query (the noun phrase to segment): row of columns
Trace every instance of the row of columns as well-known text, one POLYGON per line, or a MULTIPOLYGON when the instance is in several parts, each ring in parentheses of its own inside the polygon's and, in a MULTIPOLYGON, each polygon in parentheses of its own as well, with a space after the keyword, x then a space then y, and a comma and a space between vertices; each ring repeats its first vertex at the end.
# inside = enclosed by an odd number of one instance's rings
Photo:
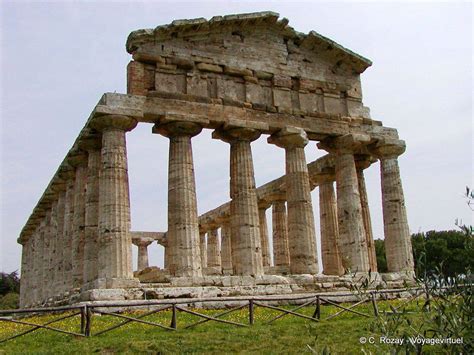
MULTIPOLYGON (((22 282, 26 287, 24 299, 39 303, 55 295, 80 289, 126 287, 137 285, 132 273, 129 190, 125 133, 135 127, 138 122, 127 116, 108 115, 94 118, 90 125, 98 134, 80 142, 77 152, 68 157, 69 167, 61 170, 56 188, 42 199, 44 209, 36 229, 28 240, 24 241, 24 260, 34 259, 33 263, 24 263, 22 282)), ((265 211, 268 206, 258 206, 251 148, 251 142, 260 137, 260 129, 228 126, 214 131, 212 136, 230 144, 230 219, 222 228, 222 253, 218 249, 217 234, 213 231, 208 235, 206 246, 199 231, 191 138, 202 131, 202 127, 195 122, 175 121, 155 124, 153 132, 169 137, 168 214, 168 230, 165 257, 167 268, 172 276, 198 277, 203 275, 203 264, 207 267, 221 266, 227 274, 261 276, 270 262, 265 211)), ((354 151, 361 145, 352 135, 321 142, 319 146, 334 154, 337 195, 329 182, 320 185, 320 200, 323 266, 326 273, 341 274, 344 269, 365 272, 376 267, 369 213, 362 168, 357 169, 354 151)), ((317 274, 318 270, 315 229, 310 184, 304 149, 309 140, 302 129, 286 128, 270 136, 268 142, 285 149, 286 173, 285 177, 286 199, 272 203, 273 215, 274 263, 278 266, 288 266, 290 274, 317 274)), ((402 152, 395 146, 375 146, 373 152, 381 161, 382 188, 385 235, 389 271, 413 270, 413 262, 397 156, 402 152)), ((149 264, 144 262, 139 267, 149 264)))
POLYGON ((37 227, 28 239, 23 241, 22 272, 22 294, 20 302, 22 306, 43 303, 54 297, 94 288, 108 288, 138 285, 138 280, 133 279, 131 252, 129 191, 125 133, 135 127, 138 122, 127 116, 108 115, 97 117, 91 122, 91 127, 98 132, 81 140, 73 153, 68 156, 67 165, 62 166, 54 183, 52 191, 42 199, 37 227))

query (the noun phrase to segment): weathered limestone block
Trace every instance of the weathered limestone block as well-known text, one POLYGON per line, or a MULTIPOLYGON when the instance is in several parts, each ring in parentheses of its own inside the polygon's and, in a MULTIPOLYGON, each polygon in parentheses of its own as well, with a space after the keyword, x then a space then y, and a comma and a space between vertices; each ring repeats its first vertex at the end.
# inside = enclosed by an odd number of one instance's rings
POLYGON ((207 63, 198 63, 197 65, 197 69, 201 70, 201 71, 217 73, 221 73, 223 72, 223 68, 221 66, 213 64, 207 63))
POLYGON ((344 274, 339 248, 339 236, 336 199, 332 180, 321 184, 319 188, 320 224, 321 232, 321 249, 322 255, 323 273, 326 275, 340 275, 344 274))
POLYGON ((96 129, 102 133, 101 161, 102 167, 100 172, 99 193, 99 212, 98 265, 98 277, 97 288, 131 287, 137 285, 138 280, 133 279, 130 225, 130 209, 128 175, 128 169, 125 133, 135 127, 137 123, 135 119, 126 116, 112 115, 95 117, 91 124, 96 129))
POLYGON ((194 74, 188 74, 186 77, 186 93, 192 95, 200 96, 204 97, 208 97, 208 85, 207 78, 200 75, 194 74))
POLYGON ((247 82, 246 85, 246 101, 255 104, 263 105, 264 107, 269 106, 273 106, 273 100, 272 89, 269 87, 262 86, 258 84, 247 82))
POLYGON ((287 215, 285 201, 283 200, 277 200, 273 202, 272 209, 273 242, 273 256, 274 266, 284 266, 289 267, 290 263, 290 259, 288 243, 287 215))
POLYGON ((209 231, 207 235, 207 267, 211 267, 220 268, 221 266, 221 256, 219 242, 218 232, 217 228, 216 228, 209 231))
POLYGON ((239 82, 237 78, 229 79, 218 77, 217 80, 217 98, 227 99, 235 101, 242 102, 246 101, 245 98, 245 84, 243 81, 239 82))
POLYGON ((268 142, 274 144, 285 149, 286 163, 286 173, 285 177, 288 218, 288 235, 290 258, 290 269, 292 274, 316 274, 318 270, 316 247, 316 237, 309 181, 309 177, 304 148, 308 141, 305 131, 298 129, 292 129, 288 128, 280 131, 268 138, 268 142))
POLYGON ((300 92, 299 94, 299 98, 300 106, 301 111, 308 113, 324 112, 324 104, 322 99, 322 95, 314 93, 304 93, 300 92))
POLYGON ((168 230, 167 237, 172 263, 169 268, 170 273, 175 276, 191 276, 198 277, 202 275, 200 244, 195 182, 191 138, 201 132, 202 127, 196 123, 175 121, 171 123, 154 126, 153 133, 158 133, 168 137, 170 141, 168 183, 168 230))
POLYGON ((146 95, 148 91, 146 86, 145 79, 145 64, 135 61, 130 61, 127 67, 127 93, 133 95, 146 95))
POLYGON ((235 275, 241 275, 258 276, 263 274, 263 269, 259 225, 258 207, 256 191, 252 156, 250 142, 260 137, 260 131, 249 128, 232 128, 225 130, 213 131, 213 138, 221 139, 231 144, 230 153, 230 191, 231 201, 230 205, 231 227, 232 259, 232 263, 235 275))
POLYGON ((49 264, 48 271, 48 275, 45 286, 46 286, 48 298, 55 296, 55 287, 57 275, 56 269, 57 245, 58 215, 57 207, 58 205, 58 201, 56 197, 52 203, 51 210, 50 225, 49 234, 49 258, 48 262, 49 264))
POLYGON ((405 151, 405 145, 404 141, 397 141, 383 143, 376 147, 374 153, 380 158, 383 211, 385 242, 388 272, 411 272, 414 268, 413 255, 408 224, 403 189, 397 157, 405 151))
POLYGON ((273 88, 273 100, 274 106, 278 107, 278 112, 287 113, 292 113, 293 106, 292 105, 291 91, 289 90, 285 90, 273 88))
POLYGON ((341 95, 326 93, 325 91, 324 96, 324 105, 325 111, 326 113, 335 114, 347 114, 345 107, 345 104, 340 96, 341 95))
POLYGON ((186 77, 184 74, 176 73, 165 73, 156 71, 155 76, 155 87, 157 91, 160 91, 174 93, 185 93, 186 87, 186 77))
POLYGON ((273 78, 273 85, 277 87, 292 88, 292 79, 290 76, 278 75, 274 75, 273 78))

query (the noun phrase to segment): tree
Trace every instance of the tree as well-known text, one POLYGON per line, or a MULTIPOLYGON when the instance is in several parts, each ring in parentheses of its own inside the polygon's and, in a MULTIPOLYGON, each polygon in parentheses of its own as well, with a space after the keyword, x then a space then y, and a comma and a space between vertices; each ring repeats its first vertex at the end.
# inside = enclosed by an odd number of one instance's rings
POLYGON ((387 267, 387 263, 386 256, 384 240, 379 239, 375 239, 377 240, 374 240, 375 244, 375 248, 378 272, 380 272, 384 273, 388 271, 387 267))

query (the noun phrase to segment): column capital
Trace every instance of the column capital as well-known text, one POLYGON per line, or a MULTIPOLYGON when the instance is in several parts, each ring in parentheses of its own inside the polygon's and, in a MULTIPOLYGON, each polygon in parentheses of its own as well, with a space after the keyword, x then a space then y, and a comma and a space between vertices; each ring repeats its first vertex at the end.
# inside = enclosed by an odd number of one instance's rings
POLYGON ((91 135, 83 138, 79 141, 78 145, 80 150, 87 151, 87 152, 100 150, 102 146, 102 139, 101 135, 97 134, 93 135, 91 135))
POLYGON ((231 128, 223 128, 217 129, 212 132, 212 139, 219 139, 227 143, 232 143, 238 141, 244 141, 251 142, 259 138, 261 134, 261 131, 253 128, 241 127, 235 127, 231 128))
POLYGON ((135 128, 137 124, 137 120, 131 117, 122 115, 104 115, 100 116, 94 116, 90 123, 91 128, 95 129, 101 132, 103 131, 112 130, 130 131, 135 128))
POLYGON ((362 170, 366 169, 371 166, 370 165, 376 161, 372 156, 363 154, 356 154, 354 157, 357 171, 358 170, 362 170))
POLYGON ((306 133, 303 129, 295 127, 286 127, 268 137, 267 142, 270 144, 274 144, 282 148, 290 148, 295 147, 304 148, 308 144, 309 140, 306 133))
POLYGON ((172 122, 167 122, 162 124, 158 123, 155 124, 152 129, 152 133, 156 134, 160 134, 168 138, 180 136, 188 136, 192 137, 198 134, 202 131, 202 126, 199 124, 194 122, 180 121, 174 121, 172 122))
POLYGON ((338 154, 345 153, 353 153, 360 148, 365 145, 369 144, 371 139, 369 135, 356 133, 351 133, 343 136, 333 137, 329 137, 323 140, 317 144, 318 148, 328 151, 330 153, 338 154))
POLYGON ((266 210, 273 205, 271 201, 263 200, 259 200, 258 203, 258 209, 261 210, 266 210))
POLYGON ((388 158, 393 158, 397 157, 405 152, 406 148, 406 144, 404 140, 394 139, 387 139, 379 141, 370 148, 370 152, 374 154, 377 158, 381 159, 388 158))
POLYGON ((73 151, 68 155, 67 160, 68 164, 75 168, 83 166, 87 166, 88 158, 87 154, 84 150, 77 149, 73 151))
POLYGON ((132 243, 137 246, 140 247, 140 246, 145 247, 146 247, 153 243, 155 241, 151 239, 138 239, 132 238, 132 243))

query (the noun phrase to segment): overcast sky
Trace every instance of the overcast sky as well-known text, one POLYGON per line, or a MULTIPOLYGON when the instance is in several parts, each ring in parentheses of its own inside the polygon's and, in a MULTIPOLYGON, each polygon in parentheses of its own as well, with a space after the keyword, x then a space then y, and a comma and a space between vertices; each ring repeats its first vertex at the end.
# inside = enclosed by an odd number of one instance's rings
MULTIPOLYGON (((126 66, 131 57, 125 50, 125 40, 131 31, 142 28, 152 28, 178 19, 270 10, 288 18, 292 27, 301 32, 315 31, 372 60, 374 64, 362 74, 364 104, 371 108, 372 118, 383 121, 384 125, 397 128, 401 138, 407 141, 407 152, 399 159, 411 232, 454 229, 456 217, 472 224, 472 214, 462 196, 466 185, 473 186, 472 75, 472 7, 471 3, 351 3, 231 1, 185 2, 37 2, 1 1, 1 104, 1 208, 0 271, 14 271, 20 268, 21 249, 16 240, 30 213, 83 126, 88 116, 104 92, 126 93, 126 66)), ((141 124, 127 136, 133 230, 166 231, 168 139, 151 134, 151 125, 141 124)), ((228 201, 229 149, 227 144, 211 139, 209 129, 193 139, 193 145, 199 214, 228 201)), ((284 174, 284 151, 266 143, 266 135, 252 144, 257 185, 262 184, 284 174)), ((379 168, 377 163, 365 171, 375 238, 383 238, 379 168)), ((154 244, 149 247, 151 265, 162 265, 162 250, 154 244)), ((307 158, 310 162, 325 153, 317 150, 315 142, 306 147, 307 158)), ((318 196, 317 189, 312 193, 317 230, 319 226, 318 196)), ((271 214, 267 211, 270 228, 271 214)))

